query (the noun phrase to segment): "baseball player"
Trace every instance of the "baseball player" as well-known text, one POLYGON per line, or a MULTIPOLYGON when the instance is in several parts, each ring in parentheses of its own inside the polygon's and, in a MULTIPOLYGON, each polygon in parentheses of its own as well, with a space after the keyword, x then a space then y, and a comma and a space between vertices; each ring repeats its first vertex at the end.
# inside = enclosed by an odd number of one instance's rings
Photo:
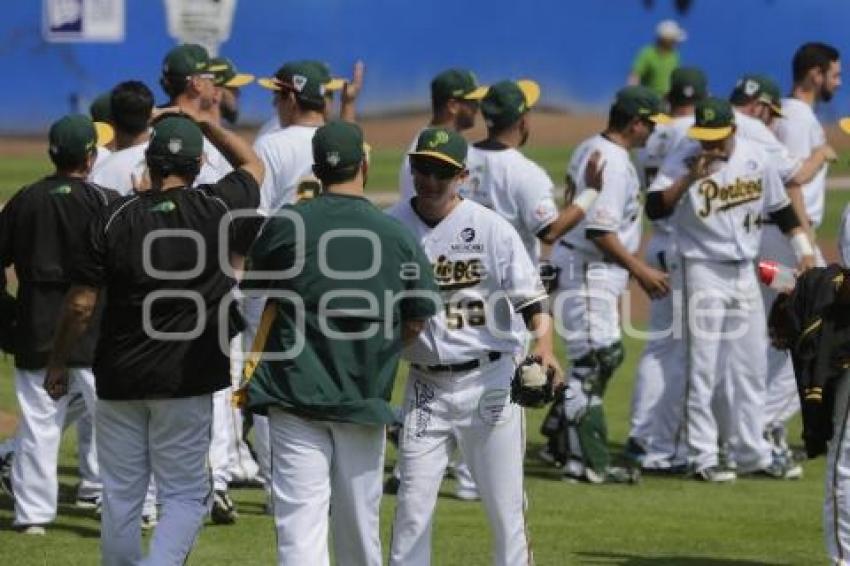
MULTIPOLYGON (((841 84, 841 66, 839 53, 834 47, 820 43, 808 43, 801 46, 794 55, 792 65, 794 83, 790 97, 782 100, 782 118, 776 121, 775 128, 776 135, 792 155, 803 160, 819 159, 822 164, 812 180, 802 185, 802 202, 795 209, 802 225, 808 232, 812 240, 818 265, 824 265, 823 256, 817 245, 814 235, 823 218, 825 202, 825 192, 828 162, 836 159, 835 153, 827 143, 824 131, 814 112, 817 103, 829 101, 841 84)), ((769 353, 767 397, 765 406, 766 418, 766 432, 777 450, 781 451, 787 448, 785 424, 799 409, 793 372, 788 354, 771 349, 769 353)), ((763 234, 761 255, 791 266, 794 261, 794 254, 787 242, 773 226, 767 226, 763 234)))
POLYGON ((75 283, 68 292, 44 386, 54 400, 66 393, 68 351, 89 322, 91 311, 102 288, 107 295, 94 369, 97 392, 97 439, 103 481, 102 564, 138 564, 142 559, 139 521, 150 476, 154 476, 163 514, 151 540, 147 562, 153 564, 180 564, 186 561, 211 502, 210 479, 207 467, 212 419, 212 392, 230 385, 228 351, 220 347, 220 334, 229 334, 230 322, 221 316, 220 303, 235 284, 219 266, 220 224, 236 210, 257 207, 264 166, 244 141, 209 121, 194 122, 186 108, 155 123, 146 155, 152 186, 150 191, 121 198, 102 213, 90 227, 84 254, 77 260, 72 277, 75 283), (202 164, 204 135, 230 159, 235 170, 216 184, 191 188, 202 164))
MULTIPOLYGON (((334 91, 341 91, 339 118, 351 122, 356 122, 356 101, 362 87, 365 70, 365 64, 361 61, 357 61, 353 69, 352 80, 346 82, 339 88, 327 88, 325 92, 324 118, 329 121, 332 112, 334 91)), ((257 134, 257 140, 267 134, 276 132, 290 125, 288 116, 289 112, 284 104, 285 98, 278 95, 280 90, 276 88, 276 81, 285 79, 288 72, 285 64, 270 78, 263 78, 258 81, 261 86, 273 91, 272 105, 275 109, 275 114, 262 124, 257 134)), ((333 83, 329 86, 337 87, 337 83, 333 83)))
POLYGON ((427 319, 437 312, 436 288, 430 266, 413 237, 403 226, 368 202, 363 193, 368 166, 362 134, 357 125, 336 120, 317 129, 312 140, 314 171, 324 190, 316 198, 285 206, 265 224, 250 253, 249 265, 260 272, 289 270, 295 261, 297 273, 272 280, 254 280, 247 272, 244 287, 278 291, 298 300, 270 294, 257 335, 257 345, 265 354, 246 385, 248 408, 268 413, 272 448, 274 505, 279 565, 329 565, 328 538, 329 513, 335 554, 340 562, 376 566, 382 563, 378 521, 385 443, 384 427, 396 418, 389 404, 403 344, 414 340, 427 319), (270 354, 292 353, 284 360, 271 358, 270 354), (306 337, 299 346, 297 336, 306 337))
MULTIPOLYGON (((467 69, 451 68, 441 72, 432 79, 430 86, 432 117, 426 128, 435 127, 445 127, 461 133, 474 127, 480 101, 487 92, 488 87, 479 85, 475 75, 467 69)), ((410 169, 409 157, 405 154, 399 172, 400 197, 404 202, 416 195, 413 183, 413 175, 410 169)), ((407 152, 414 151, 421 129, 411 142, 407 152)))
POLYGON ((661 112, 661 99, 647 87, 633 86, 620 89, 610 110, 608 124, 604 132, 586 140, 576 149, 567 168, 568 184, 575 187, 579 200, 588 186, 599 187, 599 196, 590 207, 584 220, 561 240, 553 251, 551 261, 561 270, 554 313, 561 315, 559 321, 572 367, 563 398, 562 438, 558 451, 566 449, 564 479, 598 483, 631 479, 621 469, 610 466, 605 419, 602 402, 607 384, 624 358, 619 319, 618 302, 631 274, 652 298, 662 297, 669 291, 667 274, 634 256, 638 249, 640 237, 640 179, 629 157, 629 150, 643 146, 657 125, 666 123, 670 118, 661 112))
POLYGON ((119 84, 111 91, 110 107, 113 108, 113 121, 116 134, 115 138, 115 151, 96 165, 91 173, 90 180, 96 184, 116 190, 123 196, 132 193, 135 184, 139 183, 146 173, 144 153, 149 139, 149 124, 154 104, 153 94, 144 83, 137 81, 127 81, 119 84))
MULTIPOLYGON (((685 367, 681 336, 674 332, 674 304, 669 294, 650 303, 648 330, 650 334, 638 363, 631 404, 630 432, 625 450, 627 457, 638 461, 644 469, 678 471, 686 466, 687 448, 683 432, 682 411, 686 383, 681 369, 685 367)), ((680 67, 672 72, 669 92, 666 97, 670 110, 670 123, 657 125, 645 146, 638 151, 637 160, 644 190, 651 184, 665 158, 686 139, 687 130, 694 124, 694 105, 708 95, 707 79, 701 69, 693 67, 680 67)), ((673 247, 672 227, 667 219, 652 222, 652 234, 647 244, 644 261, 653 268, 667 272, 671 279, 678 277, 681 272, 672 268, 677 263, 669 260, 677 255, 673 247)))
POLYGON ((240 89, 254 81, 254 75, 245 73, 239 73, 232 61, 224 57, 211 58, 209 69, 215 76, 217 91, 218 104, 212 105, 211 112, 231 125, 235 125, 239 116, 239 107, 240 89))
POLYGON ((431 563, 431 521, 443 472, 455 447, 459 445, 478 487, 492 531, 494 565, 526 564, 532 561, 525 528, 523 478, 523 416, 520 408, 510 403, 510 383, 515 367, 513 356, 522 346, 522 339, 513 329, 514 319, 520 315, 537 339, 533 352, 541 358, 543 365, 561 373, 552 351, 552 323, 545 304, 547 296, 533 262, 515 229, 496 213, 458 195, 458 188, 466 176, 467 143, 459 133, 446 128, 428 128, 421 133, 414 152, 409 153, 417 197, 396 205, 389 213, 410 229, 428 257, 443 298, 443 311, 429 320, 420 336, 404 353, 410 364, 405 397, 405 414, 399 456, 401 475, 390 556, 391 565, 426 565, 431 563))
MULTIPOLYGON (((205 48, 196 44, 184 44, 174 48, 167 53, 163 61, 160 85, 169 98, 168 107, 178 107, 194 114, 200 113, 209 116, 218 102, 219 96, 215 73, 210 69, 211 61, 205 48)), ((218 181, 233 169, 229 163, 213 144, 204 140, 204 166, 195 180, 195 184, 211 184, 218 181)))
POLYGON ((850 460, 850 437, 847 433, 850 415, 850 336, 846 322, 850 315, 850 272, 835 263, 823 268, 816 267, 801 274, 791 292, 780 294, 771 309, 768 322, 771 341, 779 349, 787 349, 791 352, 802 409, 803 437, 807 456, 812 458, 827 453, 823 514, 824 538, 832 565, 845 565, 850 557, 850 508, 847 501, 850 460))
MULTIPOLYGON (((85 182, 96 157, 97 135, 95 126, 87 116, 69 115, 54 123, 49 131, 49 156, 55 167, 53 174, 22 189, 9 201, 0 214, 0 260, 3 268, 13 265, 19 285, 17 293, 15 356, 15 390, 21 416, 17 432, 16 451, 11 472, 15 504, 14 527, 25 534, 45 534, 45 527, 56 517, 58 488, 56 472, 59 444, 69 398, 57 401, 50 398, 43 388, 48 357, 57 327, 54 314, 60 310, 65 293, 69 287, 74 255, 82 248, 86 229, 101 210, 119 195, 115 192, 85 182)), ((74 389, 83 395, 88 413, 95 414, 94 383, 91 368, 97 331, 93 329, 68 356, 69 371, 74 379, 74 389)), ((96 460, 93 474, 97 477, 96 460)))
POLYGON ((682 296, 687 375, 686 415, 689 461, 696 478, 711 482, 727 482, 736 479, 735 465, 739 474, 760 473, 775 478, 785 478, 791 462, 774 452, 763 436, 766 360, 752 354, 766 350, 765 314, 753 261, 758 253, 763 216, 768 216, 791 240, 798 264, 812 263, 814 251, 805 231, 801 228, 772 158, 760 145, 736 135, 733 107, 727 101, 708 97, 696 105, 695 125, 687 132, 693 143, 684 144, 667 159, 649 190, 646 209, 651 220, 671 216, 683 274, 676 289, 682 296), (734 402, 729 409, 729 467, 720 467, 718 420, 712 405, 713 398, 722 386, 729 385, 734 402))

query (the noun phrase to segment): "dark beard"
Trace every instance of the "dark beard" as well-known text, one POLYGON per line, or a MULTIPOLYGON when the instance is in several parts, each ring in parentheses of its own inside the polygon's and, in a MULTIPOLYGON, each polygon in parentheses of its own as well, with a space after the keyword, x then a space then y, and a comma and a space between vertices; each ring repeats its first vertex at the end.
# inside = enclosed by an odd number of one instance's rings
POLYGON ((239 114, 238 108, 232 107, 225 105, 221 105, 220 110, 222 118, 232 125, 236 124, 239 114))
POLYGON ((830 91, 823 87, 820 90, 819 97, 822 102, 830 102, 834 95, 834 92, 830 91))

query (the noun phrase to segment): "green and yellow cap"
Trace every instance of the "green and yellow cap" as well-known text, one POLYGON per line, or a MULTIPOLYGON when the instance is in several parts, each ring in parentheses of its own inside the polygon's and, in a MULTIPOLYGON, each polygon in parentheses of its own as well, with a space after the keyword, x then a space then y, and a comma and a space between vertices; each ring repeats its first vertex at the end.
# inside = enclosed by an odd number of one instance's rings
POLYGON ((724 139, 732 134, 734 123, 734 115, 731 104, 725 100, 713 97, 708 97, 696 103, 695 114, 695 125, 688 130, 688 137, 701 141, 716 141, 724 139))
POLYGON ((673 105, 693 103, 708 96, 707 80, 703 71, 696 67, 679 67, 672 72, 670 80, 670 87, 666 97, 673 105))
POLYGON ((146 153, 146 155, 167 158, 196 159, 200 158, 203 152, 203 136, 199 127, 193 120, 180 116, 168 116, 154 123, 146 153))
POLYGON ((254 81, 255 78, 253 74, 239 73, 231 60, 223 57, 217 57, 210 60, 209 69, 214 75, 216 86, 234 88, 238 88, 247 85, 254 81))
POLYGON ((339 120, 333 120, 317 129, 312 139, 313 157, 315 165, 320 169, 330 171, 342 169, 358 165, 363 161, 368 147, 364 142, 362 130, 359 126, 353 123, 339 120))
POLYGON ((270 90, 279 91, 285 88, 293 91, 297 98, 310 102, 321 103, 324 99, 326 93, 341 90, 345 84, 345 80, 340 78, 333 78, 327 65, 318 61, 310 60, 303 60, 286 63, 271 78, 261 78, 257 81, 261 86, 270 90))
POLYGON ((481 103, 481 111, 487 126, 499 128, 508 126, 514 123, 525 113, 535 106, 540 96, 540 87, 535 81, 524 79, 516 81, 502 81, 490 86, 481 103))
POLYGON ((418 138, 415 150, 407 154, 412 157, 424 157, 436 160, 460 169, 465 169, 468 149, 468 143, 460 134, 453 130, 439 127, 423 129, 418 138))
POLYGON ((98 122, 111 122, 111 91, 108 91, 96 97, 89 106, 89 113, 93 121, 98 122))
POLYGON ((106 123, 99 127, 87 116, 79 114, 65 116, 52 124, 49 130, 48 138, 49 144, 48 152, 51 157, 76 161, 82 160, 86 155, 95 149, 97 145, 104 145, 110 142, 114 134, 111 127, 106 123), (105 134, 109 137, 103 138, 99 137, 105 134))
POLYGON ((203 46, 196 44, 184 44, 176 47, 167 53, 164 59, 162 67, 162 76, 176 76, 187 77, 198 74, 209 73, 210 58, 207 51, 203 46))
POLYGON ((782 116, 781 97, 779 86, 769 76, 754 74, 748 74, 740 78, 737 82, 730 96, 731 103, 735 105, 741 105, 756 100, 766 104, 776 116, 782 116))
POLYGON ((664 124, 670 122, 670 117, 662 112, 661 107, 662 106, 661 99, 657 93, 648 87, 640 86, 627 86, 618 91, 615 99, 614 106, 625 115, 648 120, 658 124, 664 124))
POLYGON ((453 68, 439 73, 432 81, 430 86, 432 100, 437 103, 442 103, 450 99, 455 99, 472 100, 477 101, 483 99, 488 90, 488 87, 479 85, 475 76, 471 71, 463 69, 453 68))

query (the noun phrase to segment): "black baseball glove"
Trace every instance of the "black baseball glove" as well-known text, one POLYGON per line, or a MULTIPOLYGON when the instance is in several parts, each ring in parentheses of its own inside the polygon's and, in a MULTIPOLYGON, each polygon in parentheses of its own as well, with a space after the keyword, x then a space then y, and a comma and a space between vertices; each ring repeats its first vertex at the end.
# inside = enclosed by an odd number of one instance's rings
POLYGON ((536 408, 542 407, 554 399, 555 372, 553 368, 543 368, 540 357, 534 356, 527 356, 515 371, 511 384, 511 401, 525 407, 536 408))

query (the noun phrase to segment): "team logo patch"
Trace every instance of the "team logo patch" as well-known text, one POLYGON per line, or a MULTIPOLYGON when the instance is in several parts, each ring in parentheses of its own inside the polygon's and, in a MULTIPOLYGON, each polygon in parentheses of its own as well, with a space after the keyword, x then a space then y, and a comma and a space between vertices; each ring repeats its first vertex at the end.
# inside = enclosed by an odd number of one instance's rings
POLYGON ((305 86, 308 80, 307 78, 301 75, 293 75, 292 80, 292 84, 296 91, 301 92, 305 86))
POLYGON ((475 239, 476 234, 474 228, 469 227, 464 229, 460 232, 459 238, 464 242, 468 243, 475 239))
POLYGON ((754 171, 758 169, 758 163, 754 160, 748 160, 745 166, 748 171, 754 171))
POLYGON ((712 108, 704 108, 703 111, 703 121, 708 122, 713 120, 716 118, 716 114, 714 109, 712 108))
POLYGON ((167 213, 176 210, 176 204, 172 201, 166 200, 150 208, 150 212, 160 212, 167 213))
POLYGON ((50 195, 68 195, 73 191, 69 185, 62 185, 55 188, 50 191, 50 195))
POLYGON ((335 151, 331 151, 326 154, 326 162, 332 167, 336 167, 339 163, 341 159, 339 153, 335 151))
POLYGON ((758 83, 752 80, 746 80, 743 86, 744 92, 747 96, 751 97, 757 93, 759 89, 758 83))
POLYGON ((534 213, 535 218, 540 221, 544 221, 551 217, 553 214, 557 214, 555 208, 551 205, 547 203, 541 203, 535 208, 534 213))
POLYGON ((509 401, 509 391, 506 389, 494 389, 484 393, 479 400, 478 409, 479 416, 484 423, 493 426, 501 425, 509 421, 513 413, 512 406, 509 401))
POLYGON ((182 139, 178 138, 171 138, 167 145, 168 150, 173 154, 178 154, 181 150, 183 146, 182 139))
POLYGON ((436 132, 434 139, 428 142, 428 146, 431 148, 435 148, 442 145, 448 143, 449 139, 449 134, 445 131, 441 130, 436 132))
POLYGON ((683 89, 683 95, 686 97, 690 98, 694 96, 695 92, 695 91, 694 87, 690 85, 686 85, 683 89))

